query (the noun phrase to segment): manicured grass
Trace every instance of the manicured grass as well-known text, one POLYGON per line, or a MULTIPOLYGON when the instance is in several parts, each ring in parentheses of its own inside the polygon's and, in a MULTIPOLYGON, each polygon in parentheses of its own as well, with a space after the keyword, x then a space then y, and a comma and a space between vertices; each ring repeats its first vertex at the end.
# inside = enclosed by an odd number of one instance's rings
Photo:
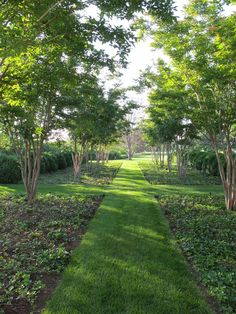
POLYGON ((112 185, 107 190, 107 195, 95 217, 91 223, 82 243, 74 252, 73 258, 71 263, 64 273, 61 283, 43 313, 48 314, 72 314, 79 313, 90 314, 94 313, 98 314, 111 313, 143 314, 152 313, 165 314, 169 313, 178 314, 186 313, 197 314, 212 313, 201 292, 197 286, 184 259, 171 236, 167 222, 164 217, 153 196, 154 190, 145 180, 136 162, 126 162, 123 165, 112 185))

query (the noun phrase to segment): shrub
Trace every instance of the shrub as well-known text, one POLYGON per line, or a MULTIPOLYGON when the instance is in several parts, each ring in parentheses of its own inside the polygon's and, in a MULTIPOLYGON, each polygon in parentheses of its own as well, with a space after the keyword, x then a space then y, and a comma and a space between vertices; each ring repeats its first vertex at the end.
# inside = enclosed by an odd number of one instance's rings
POLYGON ((58 153, 57 152, 56 158, 57 156, 58 168, 58 169, 62 169, 61 170, 66 168, 67 166, 67 162, 65 156, 66 155, 62 152, 58 153))
MULTIPOLYGON (((207 151, 193 150, 189 155, 189 159, 191 164, 193 168, 195 168, 203 173, 215 176, 219 176, 219 172, 217 160, 216 156, 214 152, 215 151, 207 151)), ((226 167, 226 165, 223 153, 222 154, 221 152, 220 157, 223 163, 224 167, 226 167)))
POLYGON ((44 160, 45 158, 46 172, 54 172, 58 170, 58 162, 57 157, 50 152, 46 152, 43 154, 44 160))
POLYGON ((63 153, 65 157, 68 168, 70 166, 72 166, 72 153, 69 151, 64 151, 63 153))
POLYGON ((126 152, 122 151, 110 151, 109 156, 109 160, 123 159, 127 158, 127 156, 126 152))
POLYGON ((19 182, 21 178, 21 174, 19 164, 18 164, 16 156, 12 155, 0 154, 0 183, 17 183, 19 182))

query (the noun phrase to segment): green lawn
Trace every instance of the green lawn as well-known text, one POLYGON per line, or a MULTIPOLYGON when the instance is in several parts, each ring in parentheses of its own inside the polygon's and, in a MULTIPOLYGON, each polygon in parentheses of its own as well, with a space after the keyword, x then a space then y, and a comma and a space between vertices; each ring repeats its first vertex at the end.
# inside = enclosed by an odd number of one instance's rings
MULTIPOLYGON (((74 252, 71 263, 64 273, 60 284, 51 300, 43 313, 47 314, 58 313, 74 313, 95 314, 113 313, 142 314, 153 313, 164 314, 188 313, 195 314, 212 313, 194 280, 185 261, 171 236, 168 224, 164 217, 153 196, 158 191, 145 181, 136 161, 125 161, 112 185, 106 188, 107 195, 95 217, 91 223, 82 243, 74 252)), ((65 192, 70 186, 61 186, 61 192, 65 192)), ((74 186, 79 192, 86 188, 74 186)), ((94 192, 99 192, 99 188, 94 188, 94 192)))

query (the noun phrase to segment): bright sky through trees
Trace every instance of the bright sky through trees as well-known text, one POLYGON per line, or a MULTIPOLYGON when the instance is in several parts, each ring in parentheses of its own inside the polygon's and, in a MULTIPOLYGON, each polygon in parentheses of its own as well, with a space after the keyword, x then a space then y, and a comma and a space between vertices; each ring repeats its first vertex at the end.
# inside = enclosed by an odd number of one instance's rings
MULTIPOLYGON (((124 86, 128 86, 133 84, 135 80, 139 77, 141 71, 145 70, 146 67, 151 65, 156 62, 158 58, 163 58, 166 62, 169 58, 163 54, 161 50, 156 50, 158 49, 153 50, 150 46, 151 38, 147 38, 147 39, 136 44, 134 48, 132 49, 130 54, 128 58, 129 64, 127 68, 122 71, 124 75, 122 79, 124 86)), ((188 2, 187 0, 176 0, 176 4, 177 10, 175 14, 176 16, 181 17, 183 8, 188 2)), ((145 92, 138 96, 133 93, 133 97, 143 105, 146 106, 147 104, 147 93, 145 92)), ((236 5, 232 5, 225 8, 225 15, 229 15, 236 11, 236 5)))

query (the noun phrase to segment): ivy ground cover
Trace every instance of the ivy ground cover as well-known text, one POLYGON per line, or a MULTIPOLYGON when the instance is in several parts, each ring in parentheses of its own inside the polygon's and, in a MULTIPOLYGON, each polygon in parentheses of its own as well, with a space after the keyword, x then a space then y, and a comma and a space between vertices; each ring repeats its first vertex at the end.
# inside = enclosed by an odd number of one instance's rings
POLYGON ((0 209, 1 213, 0 228, 1 237, 0 248, 0 280, 1 284, 0 289, 0 312, 7 313, 30 313, 40 307, 50 289, 57 283, 58 276, 68 263, 70 259, 72 249, 79 244, 79 242, 87 227, 88 222, 92 218, 102 199, 102 196, 80 196, 76 195, 68 197, 63 196, 47 195, 40 196, 35 204, 31 206, 28 205, 24 197, 17 195, 0 196, 0 209))
POLYGON ((198 275, 199 282, 206 287, 210 296, 214 297, 223 313, 236 313, 236 220, 236 216, 234 212, 229 212, 225 210, 224 198, 222 196, 204 195, 166 195, 157 197, 158 202, 163 210, 170 223, 171 228, 184 254, 198 275))

